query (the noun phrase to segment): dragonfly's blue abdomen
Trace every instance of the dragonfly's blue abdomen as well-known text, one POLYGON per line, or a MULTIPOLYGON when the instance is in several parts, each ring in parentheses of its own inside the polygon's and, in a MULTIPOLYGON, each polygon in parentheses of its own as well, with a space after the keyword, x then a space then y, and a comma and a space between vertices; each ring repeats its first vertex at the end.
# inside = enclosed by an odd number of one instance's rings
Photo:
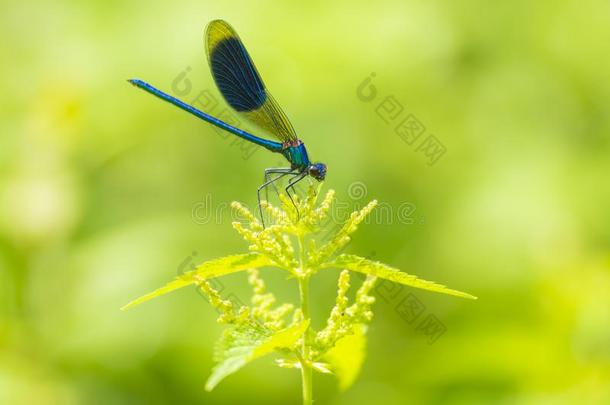
POLYGON ((284 145, 281 143, 258 137, 238 128, 232 126, 217 118, 203 112, 189 105, 174 97, 167 94, 147 83, 138 79, 133 79, 128 82, 154 95, 159 98, 172 104, 220 128, 236 135, 246 140, 263 147, 273 152, 283 152, 284 145))

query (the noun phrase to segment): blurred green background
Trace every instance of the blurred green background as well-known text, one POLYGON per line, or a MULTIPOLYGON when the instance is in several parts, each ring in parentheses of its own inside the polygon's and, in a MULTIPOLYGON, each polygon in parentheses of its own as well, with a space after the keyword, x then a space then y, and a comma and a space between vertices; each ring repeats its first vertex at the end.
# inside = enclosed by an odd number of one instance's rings
MULTIPOLYGON (((313 394, 319 404, 610 404, 610 158, 610 3, 600 0, 491 3, 484 1, 310 1, 299 5, 278 1, 188 1, 176 2, 11 2, 0 15, 2 96, 0 107, 0 404, 299 403, 300 381, 297 371, 278 369, 269 358, 256 361, 209 393, 202 389, 212 365, 212 347, 221 330, 213 310, 193 289, 180 291, 123 314, 118 309, 131 299, 157 287, 174 277, 186 260, 200 261, 246 250, 246 244, 232 231, 227 203, 236 199, 253 207, 264 168, 281 164, 279 157, 261 150, 245 160, 245 151, 202 122, 130 86, 125 80, 136 76, 172 93, 174 79, 188 67, 192 91, 183 97, 188 102, 205 89, 219 101, 203 52, 202 31, 208 20, 224 18, 237 28, 266 82, 308 146, 311 157, 330 165, 325 188, 336 189, 340 200, 354 208, 376 198, 396 211, 404 203, 414 208, 409 220, 389 219, 363 225, 347 249, 480 297, 476 302, 414 290, 410 291, 446 330, 433 342, 396 310, 402 298, 379 299, 370 333, 368 356, 359 380, 346 393, 339 392, 332 377, 316 375, 313 394), (412 146, 395 133, 396 124, 411 113, 427 130, 412 146), (434 163, 417 146, 432 133, 447 151, 434 163), (404 108, 397 121, 386 123, 379 107, 389 95, 404 108), (357 90, 373 71, 374 101, 363 101, 357 90)), ((314 315, 319 323, 331 306, 338 273, 329 271, 314 279, 314 315)), ((296 300, 296 284, 271 271, 263 273, 282 298, 296 300)), ((223 278, 227 290, 248 299, 244 276, 223 278)))

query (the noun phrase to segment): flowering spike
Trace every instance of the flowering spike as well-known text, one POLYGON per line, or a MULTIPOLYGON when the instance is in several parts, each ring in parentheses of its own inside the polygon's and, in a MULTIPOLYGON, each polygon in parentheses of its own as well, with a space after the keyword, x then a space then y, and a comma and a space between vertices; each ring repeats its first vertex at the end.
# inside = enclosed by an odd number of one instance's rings
POLYGON ((375 301, 370 292, 379 278, 421 289, 469 298, 474 297, 438 284, 423 280, 378 262, 354 255, 336 253, 350 242, 352 235, 378 203, 374 200, 358 211, 352 213, 347 221, 339 227, 328 220, 335 194, 333 190, 328 191, 320 204, 316 207, 319 190, 312 186, 304 199, 294 195, 292 200, 281 193, 279 208, 263 200, 261 206, 272 221, 265 229, 253 213, 240 203, 234 202, 231 206, 243 220, 231 224, 237 233, 247 242, 250 253, 225 257, 200 264, 195 270, 184 273, 166 285, 128 304, 124 309, 194 283, 219 313, 218 322, 227 325, 215 352, 216 365, 205 387, 210 390, 223 379, 254 359, 276 351, 284 356, 278 363, 281 367, 300 368, 305 376, 313 370, 323 373, 332 373, 338 378, 342 389, 348 387, 356 378, 364 357, 367 325, 374 317, 371 308, 375 301), (338 277, 335 303, 323 328, 317 331, 310 328, 309 297, 309 282, 314 273, 329 268, 336 268, 342 270, 338 277), (272 266, 284 271, 299 282, 301 309, 290 303, 278 303, 275 295, 269 291, 258 269, 272 266), (246 270, 252 293, 249 306, 239 305, 225 297, 208 282, 213 278, 246 270), (352 301, 348 296, 351 272, 368 275, 355 292, 352 301))

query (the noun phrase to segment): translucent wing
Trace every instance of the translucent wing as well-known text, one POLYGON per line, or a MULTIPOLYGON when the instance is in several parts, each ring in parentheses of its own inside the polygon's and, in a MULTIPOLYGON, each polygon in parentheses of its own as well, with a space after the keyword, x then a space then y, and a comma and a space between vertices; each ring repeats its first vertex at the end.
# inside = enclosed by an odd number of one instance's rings
POLYGON ((228 23, 222 20, 214 20, 208 24, 205 35, 206 49, 211 72, 217 86, 227 103, 234 109, 249 120, 272 134, 282 141, 291 141, 297 139, 294 129, 285 114, 266 88, 251 58, 236 32, 228 23))

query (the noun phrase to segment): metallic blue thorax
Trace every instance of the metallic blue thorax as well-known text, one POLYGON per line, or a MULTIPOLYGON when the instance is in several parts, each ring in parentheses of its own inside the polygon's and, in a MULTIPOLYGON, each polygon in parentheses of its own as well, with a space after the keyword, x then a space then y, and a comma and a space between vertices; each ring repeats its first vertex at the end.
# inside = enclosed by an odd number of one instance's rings
POLYGON ((285 143, 281 152, 284 156, 291 164, 292 169, 297 169, 300 171, 306 170, 311 164, 305 146, 300 140, 295 143, 285 143))

